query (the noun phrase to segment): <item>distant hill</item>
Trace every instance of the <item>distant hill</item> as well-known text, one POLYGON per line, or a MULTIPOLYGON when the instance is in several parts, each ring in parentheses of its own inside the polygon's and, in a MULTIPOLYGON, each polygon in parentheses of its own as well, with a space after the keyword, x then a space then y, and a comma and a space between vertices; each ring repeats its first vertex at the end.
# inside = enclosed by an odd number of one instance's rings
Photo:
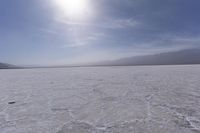
POLYGON ((4 63, 0 63, 0 69, 14 69, 19 68, 19 67, 12 65, 4 63))
POLYGON ((200 49, 186 49, 188 50, 183 50, 179 51, 162 53, 158 54, 141 56, 137 56, 126 58, 121 59, 112 61, 106 61, 97 63, 94 65, 101 66, 122 66, 147 65, 170 65, 187 64, 200 64, 200 49))

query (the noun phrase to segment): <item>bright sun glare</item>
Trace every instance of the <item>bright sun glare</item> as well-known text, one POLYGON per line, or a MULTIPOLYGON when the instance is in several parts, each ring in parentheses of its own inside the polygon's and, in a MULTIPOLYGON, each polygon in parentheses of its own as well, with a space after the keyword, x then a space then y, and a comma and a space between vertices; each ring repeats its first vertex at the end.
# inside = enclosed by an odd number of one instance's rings
POLYGON ((55 2, 59 9, 60 10, 64 13, 69 17, 76 17, 82 15, 85 11, 86 13, 87 7, 88 9, 88 4, 87 0, 55 0, 55 2))

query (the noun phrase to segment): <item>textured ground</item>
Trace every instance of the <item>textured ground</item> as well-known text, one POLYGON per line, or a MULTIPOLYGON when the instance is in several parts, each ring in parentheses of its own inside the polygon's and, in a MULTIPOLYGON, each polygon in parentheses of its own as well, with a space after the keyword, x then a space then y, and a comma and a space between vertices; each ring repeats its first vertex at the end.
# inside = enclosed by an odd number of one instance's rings
POLYGON ((5 70, 0 70, 0 133, 200 133, 200 65, 192 66, 159 66, 137 67, 107 67, 85 68, 44 69, 5 70))

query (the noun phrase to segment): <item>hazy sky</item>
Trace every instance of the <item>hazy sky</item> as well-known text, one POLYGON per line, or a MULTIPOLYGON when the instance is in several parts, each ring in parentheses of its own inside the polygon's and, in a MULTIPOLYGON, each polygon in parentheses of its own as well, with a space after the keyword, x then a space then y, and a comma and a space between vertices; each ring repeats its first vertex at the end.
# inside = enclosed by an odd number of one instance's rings
POLYGON ((6 62, 14 64, 39 64, 43 65, 50 64, 65 64, 115 59, 123 57, 148 54, 189 48, 200 47, 200 0, 0 0, 0 62, 6 62))

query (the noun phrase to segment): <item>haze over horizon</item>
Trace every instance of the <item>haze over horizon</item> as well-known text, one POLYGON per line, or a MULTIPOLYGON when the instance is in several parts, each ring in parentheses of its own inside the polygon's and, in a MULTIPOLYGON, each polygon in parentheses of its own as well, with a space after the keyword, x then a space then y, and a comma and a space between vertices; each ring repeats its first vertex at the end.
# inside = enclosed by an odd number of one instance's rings
POLYGON ((185 49, 191 49, 200 48, 200 18, 199 14, 200 10, 199 6, 200 4, 200 0, 168 0, 164 1, 158 0, 96 0, 98 1, 90 0, 32 0, 0 0, 0 62, 3 62, 20 65, 55 65, 81 63, 120 59, 126 57, 154 54, 185 49))

